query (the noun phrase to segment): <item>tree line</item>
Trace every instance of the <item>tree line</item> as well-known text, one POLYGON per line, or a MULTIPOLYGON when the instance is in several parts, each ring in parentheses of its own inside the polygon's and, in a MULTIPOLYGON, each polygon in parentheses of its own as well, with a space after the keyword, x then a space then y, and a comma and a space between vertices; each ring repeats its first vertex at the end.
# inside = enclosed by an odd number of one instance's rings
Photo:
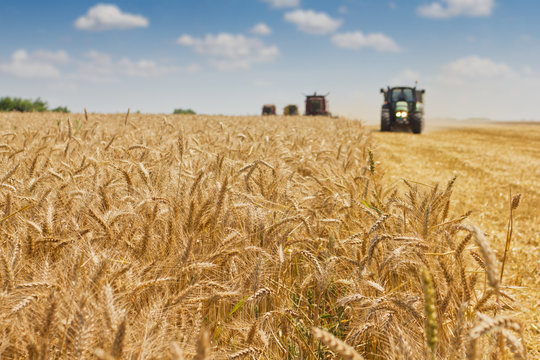
MULTIPOLYGON (((59 106, 55 108, 49 109, 48 103, 40 98, 34 100, 30 99, 24 99, 16 97, 0 97, 0 112, 10 112, 14 111, 23 112, 44 112, 48 111, 55 112, 70 113, 70 110, 65 106, 59 106)), ((173 114, 196 114, 195 110, 189 109, 178 108, 173 110, 173 114)))
POLYGON ((55 112, 70 113, 69 109, 65 106, 59 106, 50 110, 47 102, 38 97, 38 98, 34 100, 28 99, 5 97, 0 97, 0 111, 3 112, 9 111, 30 112, 41 112, 50 111, 55 112))

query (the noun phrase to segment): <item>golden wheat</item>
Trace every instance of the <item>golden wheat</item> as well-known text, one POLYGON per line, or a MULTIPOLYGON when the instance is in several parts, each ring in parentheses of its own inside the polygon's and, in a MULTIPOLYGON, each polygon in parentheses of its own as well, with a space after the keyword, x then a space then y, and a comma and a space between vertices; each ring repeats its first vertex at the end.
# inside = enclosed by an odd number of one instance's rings
POLYGON ((323 359, 338 355, 347 358, 462 358, 477 351, 526 357, 526 347, 516 322, 505 314, 513 301, 499 282, 499 263, 482 231, 464 222, 468 215, 453 212, 449 202, 454 178, 444 190, 434 187, 425 192, 412 181, 404 193, 386 181, 368 132, 360 123, 343 119, 295 117, 264 119, 257 117, 160 116, 133 114, 104 115, 85 112, 57 122, 57 114, 3 114, 0 135, 7 143, 0 151, 2 215, 0 222, 1 245, 0 358, 91 358, 114 359, 143 358, 199 359, 214 358, 323 359), (490 345, 487 334, 500 331, 504 340, 503 349, 490 345), (481 257, 469 241, 475 238, 481 257))

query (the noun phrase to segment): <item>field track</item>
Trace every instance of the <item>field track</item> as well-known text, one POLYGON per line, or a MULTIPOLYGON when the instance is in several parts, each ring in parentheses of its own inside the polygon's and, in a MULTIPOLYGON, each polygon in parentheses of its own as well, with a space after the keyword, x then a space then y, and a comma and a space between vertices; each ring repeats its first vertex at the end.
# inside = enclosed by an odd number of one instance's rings
POLYGON ((495 124, 483 124, 462 126, 455 124, 429 129, 419 137, 408 133, 382 133, 374 129, 372 133, 376 143, 376 154, 386 171, 387 180, 399 183, 404 179, 420 182, 430 187, 437 183, 443 184, 454 175, 458 175, 453 194, 455 212, 464 213, 469 210, 473 211, 469 219, 489 234, 490 239, 499 256, 503 254, 509 215, 509 192, 511 188, 513 194, 522 193, 521 205, 514 215, 514 231, 509 260, 502 283, 509 286, 524 287, 511 291, 516 295, 524 323, 530 324, 525 330, 530 342, 536 351, 540 350, 540 279, 538 275, 540 270, 540 123, 511 123, 495 124))

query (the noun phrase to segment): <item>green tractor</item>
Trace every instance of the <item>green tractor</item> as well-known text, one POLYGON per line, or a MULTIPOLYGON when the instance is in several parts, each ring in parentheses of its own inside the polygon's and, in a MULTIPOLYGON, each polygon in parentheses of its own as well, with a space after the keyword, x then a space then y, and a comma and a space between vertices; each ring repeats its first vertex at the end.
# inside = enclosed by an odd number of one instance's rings
POLYGON ((423 101, 424 89, 419 90, 414 87, 389 87, 380 90, 384 97, 384 103, 381 112, 381 132, 390 131, 398 127, 407 127, 411 129, 413 133, 418 134, 422 133, 423 127, 424 108, 423 101))

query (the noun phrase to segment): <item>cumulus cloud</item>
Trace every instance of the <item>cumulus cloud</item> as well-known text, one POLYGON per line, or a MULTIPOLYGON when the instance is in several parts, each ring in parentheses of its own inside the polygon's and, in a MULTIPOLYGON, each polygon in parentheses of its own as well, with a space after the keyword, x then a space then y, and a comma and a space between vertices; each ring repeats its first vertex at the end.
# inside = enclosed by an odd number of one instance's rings
POLYGON ((177 40, 177 44, 193 48, 195 52, 203 55, 207 55, 211 57, 211 63, 216 67, 223 70, 238 69, 247 69, 251 67, 253 63, 266 62, 273 61, 279 54, 279 49, 275 45, 268 46, 261 40, 257 38, 247 37, 241 34, 220 33, 216 35, 208 34, 203 38, 197 38, 187 34, 180 36, 177 40))
POLYGON ((338 8, 338 12, 341 14, 347 14, 348 12, 348 7, 344 5, 343 5, 338 8))
POLYGON ((524 66, 523 66, 522 70, 523 74, 528 76, 529 75, 533 75, 534 73, 534 72, 532 68, 533 67, 531 67, 527 65, 526 65, 524 66))
POLYGON ((123 58, 118 62, 119 68, 119 72, 131 77, 141 77, 145 78, 152 77, 158 77, 163 75, 175 73, 180 71, 180 67, 172 66, 161 65, 152 60, 145 60, 133 61, 127 58, 123 58))
POLYGON ((68 63, 70 60, 68 54, 64 51, 54 51, 40 50, 30 53, 23 49, 19 49, 13 53, 9 62, 0 64, 0 71, 21 78, 41 78, 45 79, 58 78, 60 75, 60 71, 56 65, 68 63))
POLYGON ((272 31, 265 23, 258 23, 251 29, 251 33, 258 35, 264 35, 262 36, 269 35, 273 32, 272 31))
POLYGON ((341 19, 335 19, 323 12, 316 12, 312 10, 303 10, 300 9, 288 12, 284 15, 284 19, 288 22, 293 23, 300 31, 311 34, 326 34, 334 32, 340 27, 343 22, 341 19))
POLYGON ((339 33, 332 36, 332 41, 337 47, 351 49, 372 48, 381 52, 399 52, 400 48, 393 39, 381 33, 364 34, 359 31, 354 32, 344 33, 339 33))
POLYGON ((421 76, 417 71, 410 69, 405 69, 391 79, 390 78, 389 84, 393 86, 397 86, 404 85, 412 86, 416 83, 414 82, 421 80, 421 76))
POLYGON ((418 14, 424 17, 437 18, 448 18, 458 16, 470 16, 474 17, 481 16, 490 16, 495 6, 495 0, 439 0, 441 1, 434 2, 420 6, 417 10, 418 14))
POLYGON ((95 31, 116 30, 123 30, 142 27, 148 27, 149 23, 148 19, 140 15, 131 14, 122 12, 115 4, 98 4, 88 10, 88 11, 85 15, 80 17, 74 22, 74 26, 78 29, 83 30, 95 31))
POLYGON ((512 78, 516 76, 516 72, 511 67, 504 63, 498 63, 490 59, 474 55, 471 56, 460 58, 443 66, 439 79, 444 82, 453 83, 481 79, 512 78))
POLYGON ((113 57, 106 53, 92 50, 74 57, 65 51, 38 50, 29 52, 25 48, 14 51, 9 60, 0 64, 0 73, 23 79, 54 79, 56 83, 66 80, 74 84, 78 82, 107 83, 118 81, 127 78, 158 78, 166 75, 178 73, 184 74, 197 72, 201 70, 201 65, 195 64, 180 66, 164 61, 158 61, 151 59, 131 59, 127 57, 113 57))
POLYGON ((46 50, 38 50, 32 53, 32 57, 36 59, 36 60, 48 62, 56 64, 65 64, 69 62, 70 58, 67 52, 63 50, 54 51, 46 50))
POLYGON ((185 68, 176 66, 161 64, 153 60, 144 59, 138 60, 134 60, 124 57, 118 60, 114 60, 109 54, 92 50, 84 54, 83 58, 78 63, 78 69, 70 76, 75 79, 98 83, 116 80, 121 77, 148 78, 155 78, 169 74, 181 72, 192 72, 197 70, 191 66, 185 68))
POLYGON ((114 71, 114 63, 112 57, 108 54, 92 50, 84 54, 77 62, 77 70, 69 75, 68 78, 96 83, 109 82, 116 79, 117 75, 114 71))
POLYGON ((99 65, 108 65, 112 63, 112 59, 110 55, 106 53, 100 52, 95 50, 91 50, 84 54, 85 58, 89 59, 93 63, 95 63, 99 65))
POLYGON ((272 7, 277 8, 296 7, 300 6, 300 0, 261 0, 264 2, 269 3, 272 7))

